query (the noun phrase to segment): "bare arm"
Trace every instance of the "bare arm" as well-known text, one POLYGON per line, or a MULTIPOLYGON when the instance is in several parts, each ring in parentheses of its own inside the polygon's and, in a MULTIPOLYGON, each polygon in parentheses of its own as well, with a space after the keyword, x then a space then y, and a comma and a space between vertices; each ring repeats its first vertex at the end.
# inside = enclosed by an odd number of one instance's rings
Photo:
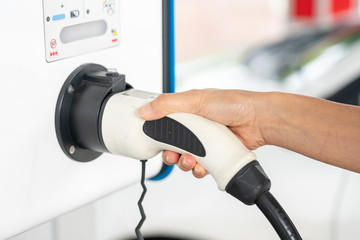
POLYGON ((355 106, 340 104, 320 99, 290 94, 280 93, 270 93, 271 103, 262 118, 262 123, 266 144, 274 145, 291 150, 320 161, 360 173, 360 108, 355 106))
MULTIPOLYGON (((255 149, 264 145, 274 145, 288 149, 329 164, 360 173, 360 107, 340 104, 320 99, 291 94, 271 92, 264 93, 235 90, 194 90, 182 93, 160 95, 157 99, 140 109, 139 113, 144 119, 153 120, 174 112, 187 112, 197 114, 228 126, 248 148, 255 149)), ((202 177, 206 175, 206 170, 199 165, 191 155, 185 155, 181 156, 173 152, 165 151, 163 155, 166 164, 178 164, 181 169, 187 171, 191 169, 196 177, 202 177)))

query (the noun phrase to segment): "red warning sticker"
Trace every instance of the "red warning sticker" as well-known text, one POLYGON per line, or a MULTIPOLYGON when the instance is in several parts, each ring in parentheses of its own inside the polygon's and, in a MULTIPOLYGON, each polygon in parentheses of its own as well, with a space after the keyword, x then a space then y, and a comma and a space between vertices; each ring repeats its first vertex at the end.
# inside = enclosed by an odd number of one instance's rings
POLYGON ((53 38, 50 42, 50 47, 53 49, 55 49, 57 45, 57 41, 54 39, 53 38))
POLYGON ((52 51, 54 52, 50 52, 50 56, 57 56, 58 55, 58 51, 52 51))

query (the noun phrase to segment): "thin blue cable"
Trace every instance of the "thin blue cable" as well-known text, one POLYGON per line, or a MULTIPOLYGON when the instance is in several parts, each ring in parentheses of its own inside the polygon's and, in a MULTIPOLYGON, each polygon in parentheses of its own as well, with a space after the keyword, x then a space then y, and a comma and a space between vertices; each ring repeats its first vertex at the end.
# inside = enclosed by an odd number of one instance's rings
MULTIPOLYGON (((168 34, 169 43, 168 41, 169 50, 168 48, 169 56, 168 55, 169 59, 168 58, 169 65, 169 69, 168 74, 169 72, 168 80, 169 80, 168 84, 169 87, 168 92, 170 93, 174 93, 175 91, 175 11, 174 7, 175 3, 174 0, 168 0, 169 5, 168 6, 168 22, 169 20, 168 29, 168 34)), ((161 172, 157 175, 148 180, 152 180, 156 181, 161 180, 167 177, 172 171, 174 167, 174 166, 165 165, 161 172)))
POLYGON ((169 0, 169 92, 171 93, 175 92, 175 17, 174 4, 174 0, 169 0))

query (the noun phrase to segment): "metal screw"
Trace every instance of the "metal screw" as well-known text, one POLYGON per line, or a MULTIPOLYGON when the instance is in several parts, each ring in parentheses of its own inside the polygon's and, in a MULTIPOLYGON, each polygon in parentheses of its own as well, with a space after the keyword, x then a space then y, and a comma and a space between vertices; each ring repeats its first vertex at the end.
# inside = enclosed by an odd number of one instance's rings
POLYGON ((69 151, 71 155, 75 153, 75 149, 76 150, 74 145, 71 145, 69 151))
POLYGON ((74 92, 74 88, 71 84, 69 85, 67 90, 68 94, 72 94, 74 92))

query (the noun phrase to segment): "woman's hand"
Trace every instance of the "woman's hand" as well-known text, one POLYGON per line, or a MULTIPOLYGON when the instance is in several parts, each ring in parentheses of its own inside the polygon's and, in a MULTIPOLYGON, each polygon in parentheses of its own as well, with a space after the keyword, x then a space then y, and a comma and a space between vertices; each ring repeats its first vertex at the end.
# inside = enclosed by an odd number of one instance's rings
MULTIPOLYGON (((193 90, 181 93, 167 94, 160 95, 153 101, 139 109, 138 113, 143 118, 147 120, 153 120, 161 118, 171 113, 179 112, 183 112, 196 114, 225 125, 242 141, 244 145, 250 149, 256 149, 266 143, 260 128, 259 119, 256 115, 257 103, 260 103, 265 94, 236 90, 222 90, 209 89, 205 90, 193 90)), ((192 155, 188 154, 178 155, 180 154, 170 151, 163 151, 163 160, 166 164, 171 165, 178 164, 179 168, 185 171, 192 170, 194 177, 201 178, 207 175, 207 171, 200 165, 192 155)))
MULTIPOLYGON (((292 94, 274 92, 264 93, 235 90, 192 90, 187 92, 171 94, 163 94, 145 106, 139 109, 139 115, 148 120, 154 120, 175 112, 185 112, 199 115, 227 126, 243 143, 247 147, 252 150, 264 145, 273 145, 288 149, 317 160, 336 166, 360 173, 360 107, 356 106, 341 104, 316 98, 292 94)), ((195 158, 188 154, 181 155, 168 151, 164 151, 163 156, 164 162, 168 164, 178 164, 181 169, 185 171, 193 170, 194 176, 201 178, 207 174, 206 170, 196 162, 195 158)))

